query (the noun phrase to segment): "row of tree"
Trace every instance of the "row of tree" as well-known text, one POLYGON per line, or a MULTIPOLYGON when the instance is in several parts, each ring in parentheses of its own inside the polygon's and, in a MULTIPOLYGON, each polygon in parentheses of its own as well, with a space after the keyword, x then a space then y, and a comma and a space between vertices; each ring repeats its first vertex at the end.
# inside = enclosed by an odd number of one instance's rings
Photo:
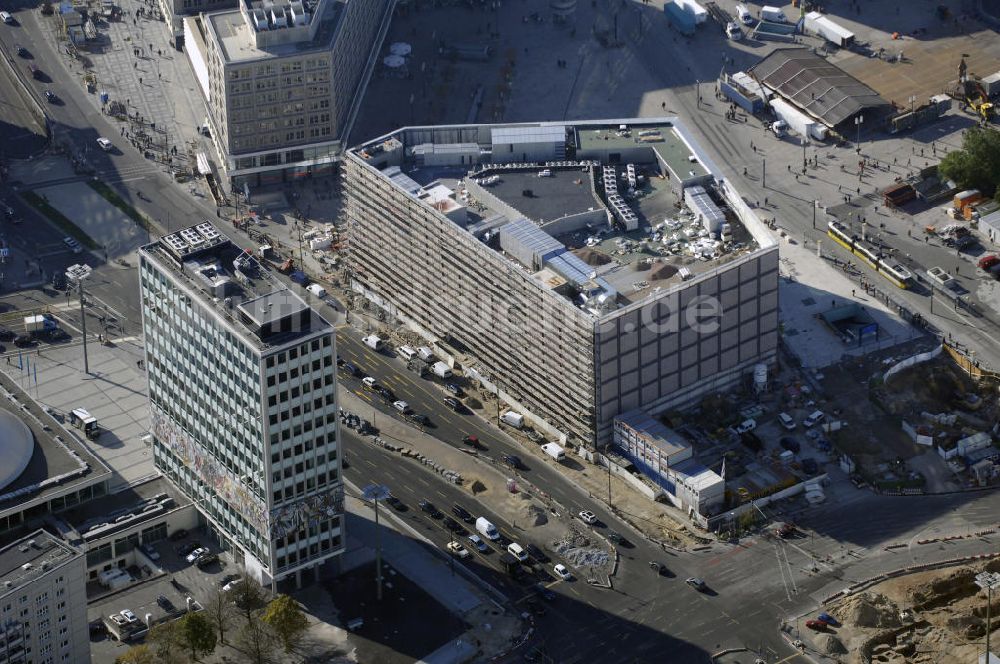
POLYGON ((158 624, 150 630, 145 643, 134 646, 115 660, 116 664, 184 664, 213 653, 219 644, 232 647, 244 654, 250 664, 273 664, 280 649, 286 654, 294 653, 309 625, 307 619, 296 601, 287 595, 279 595, 269 600, 263 588, 254 581, 245 579, 228 592, 216 590, 203 606, 203 611, 189 612, 179 619, 158 624))

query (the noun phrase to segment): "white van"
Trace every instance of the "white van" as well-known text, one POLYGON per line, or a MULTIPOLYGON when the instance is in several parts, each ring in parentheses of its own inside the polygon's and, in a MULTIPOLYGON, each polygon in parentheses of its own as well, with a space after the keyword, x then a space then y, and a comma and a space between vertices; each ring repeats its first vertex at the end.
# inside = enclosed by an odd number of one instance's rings
POLYGON ((417 356, 417 351, 411 347, 406 345, 404 345, 397 348, 397 353, 403 360, 408 362, 412 359, 417 356))
POLYGON ((739 19, 743 24, 748 26, 753 25, 754 19, 752 15, 745 5, 741 4, 736 4, 736 12, 739 19))
POLYGON ((517 429, 522 428, 524 423, 524 417, 519 413, 512 411, 507 411, 500 418, 502 422, 517 429))
POLYGON ((783 11, 779 7, 771 6, 763 6, 760 11, 760 17, 764 20, 776 23, 786 23, 787 19, 783 11))
POLYGON ((803 419, 803 424, 806 428, 810 428, 824 419, 826 415, 821 411, 817 410, 810 414, 804 421, 803 419))
POLYGON ((382 349, 384 342, 376 335, 370 335, 363 338, 363 342, 364 342, 366 346, 374 350, 378 351, 382 349))
POLYGON ((500 539, 500 535, 497 529, 489 520, 484 517, 479 517, 476 522, 476 529, 481 535, 490 540, 493 541, 500 539))
POLYGON ((435 357, 433 350, 425 346, 421 346, 416 349, 417 354, 421 360, 428 362, 434 361, 435 357))
POLYGON ((453 373, 448 365, 444 362, 438 361, 431 368, 433 374, 443 379, 446 379, 452 377, 453 373))
POLYGON ((528 559, 528 554, 519 544, 515 543, 510 543, 507 547, 507 552, 516 558, 518 561, 523 562, 528 559))
POLYGON ((315 283, 308 285, 306 290, 316 297, 321 299, 326 297, 327 293, 324 287, 318 284, 315 283))
POLYGON ((791 431, 795 429, 797 425, 795 421, 791 416, 784 412, 780 412, 777 417, 782 426, 787 430, 791 431))

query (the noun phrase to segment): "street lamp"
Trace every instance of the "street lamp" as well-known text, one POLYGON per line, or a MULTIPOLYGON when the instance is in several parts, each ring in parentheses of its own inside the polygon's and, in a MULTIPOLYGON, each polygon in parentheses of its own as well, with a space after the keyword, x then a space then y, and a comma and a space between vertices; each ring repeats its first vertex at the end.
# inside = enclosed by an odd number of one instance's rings
POLYGON ((86 316, 84 306, 84 297, 83 282, 90 274, 92 269, 89 265, 83 264, 75 264, 66 269, 66 273, 67 281, 77 283, 79 296, 83 343, 84 363, 85 373, 89 374, 89 365, 87 345, 86 316))
POLYGON ((859 115, 854 119, 854 123, 857 128, 857 137, 856 144, 857 148, 857 152, 859 155, 861 151, 860 136, 860 130, 864 120, 863 116, 859 115))
POLYGON ((1000 573, 994 572, 981 572, 975 576, 975 583, 981 588, 986 590, 988 594, 987 613, 987 620, 985 640, 986 657, 985 658, 986 664, 990 663, 990 641, 992 590, 1000 585, 1000 573))
POLYGON ((803 154, 803 169, 807 168, 807 156, 806 152, 809 142, 807 137, 803 136, 801 140, 802 144, 803 154))
POLYGON ((365 500, 374 502, 375 510, 376 538, 376 568, 377 600, 382 601, 382 592, 383 582, 381 562, 381 540, 379 524, 379 517, 378 502, 387 499, 390 495, 390 490, 386 485, 372 484, 362 488, 362 493, 365 500))

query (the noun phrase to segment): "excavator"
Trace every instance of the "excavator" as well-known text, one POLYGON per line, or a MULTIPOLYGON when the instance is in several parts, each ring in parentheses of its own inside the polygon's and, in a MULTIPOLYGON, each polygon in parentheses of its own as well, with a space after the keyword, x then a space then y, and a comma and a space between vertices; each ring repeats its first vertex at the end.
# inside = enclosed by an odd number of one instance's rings
POLYGON ((984 121, 991 121, 995 114, 995 108, 982 85, 978 81, 965 80, 965 100, 969 107, 973 109, 984 121))

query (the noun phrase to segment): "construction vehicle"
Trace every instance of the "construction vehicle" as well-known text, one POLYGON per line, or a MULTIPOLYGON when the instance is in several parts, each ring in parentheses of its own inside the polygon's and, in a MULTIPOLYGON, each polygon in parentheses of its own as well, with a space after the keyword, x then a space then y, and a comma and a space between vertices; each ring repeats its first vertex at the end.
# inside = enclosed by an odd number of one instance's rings
POLYGON ((294 267, 294 260, 290 258, 286 260, 279 266, 278 271, 283 274, 290 274, 294 267))
POLYGON ((967 80, 965 83, 965 100, 969 107, 973 109, 983 120, 988 121, 992 120, 995 113, 995 108, 984 88, 978 81, 973 81, 967 80))

